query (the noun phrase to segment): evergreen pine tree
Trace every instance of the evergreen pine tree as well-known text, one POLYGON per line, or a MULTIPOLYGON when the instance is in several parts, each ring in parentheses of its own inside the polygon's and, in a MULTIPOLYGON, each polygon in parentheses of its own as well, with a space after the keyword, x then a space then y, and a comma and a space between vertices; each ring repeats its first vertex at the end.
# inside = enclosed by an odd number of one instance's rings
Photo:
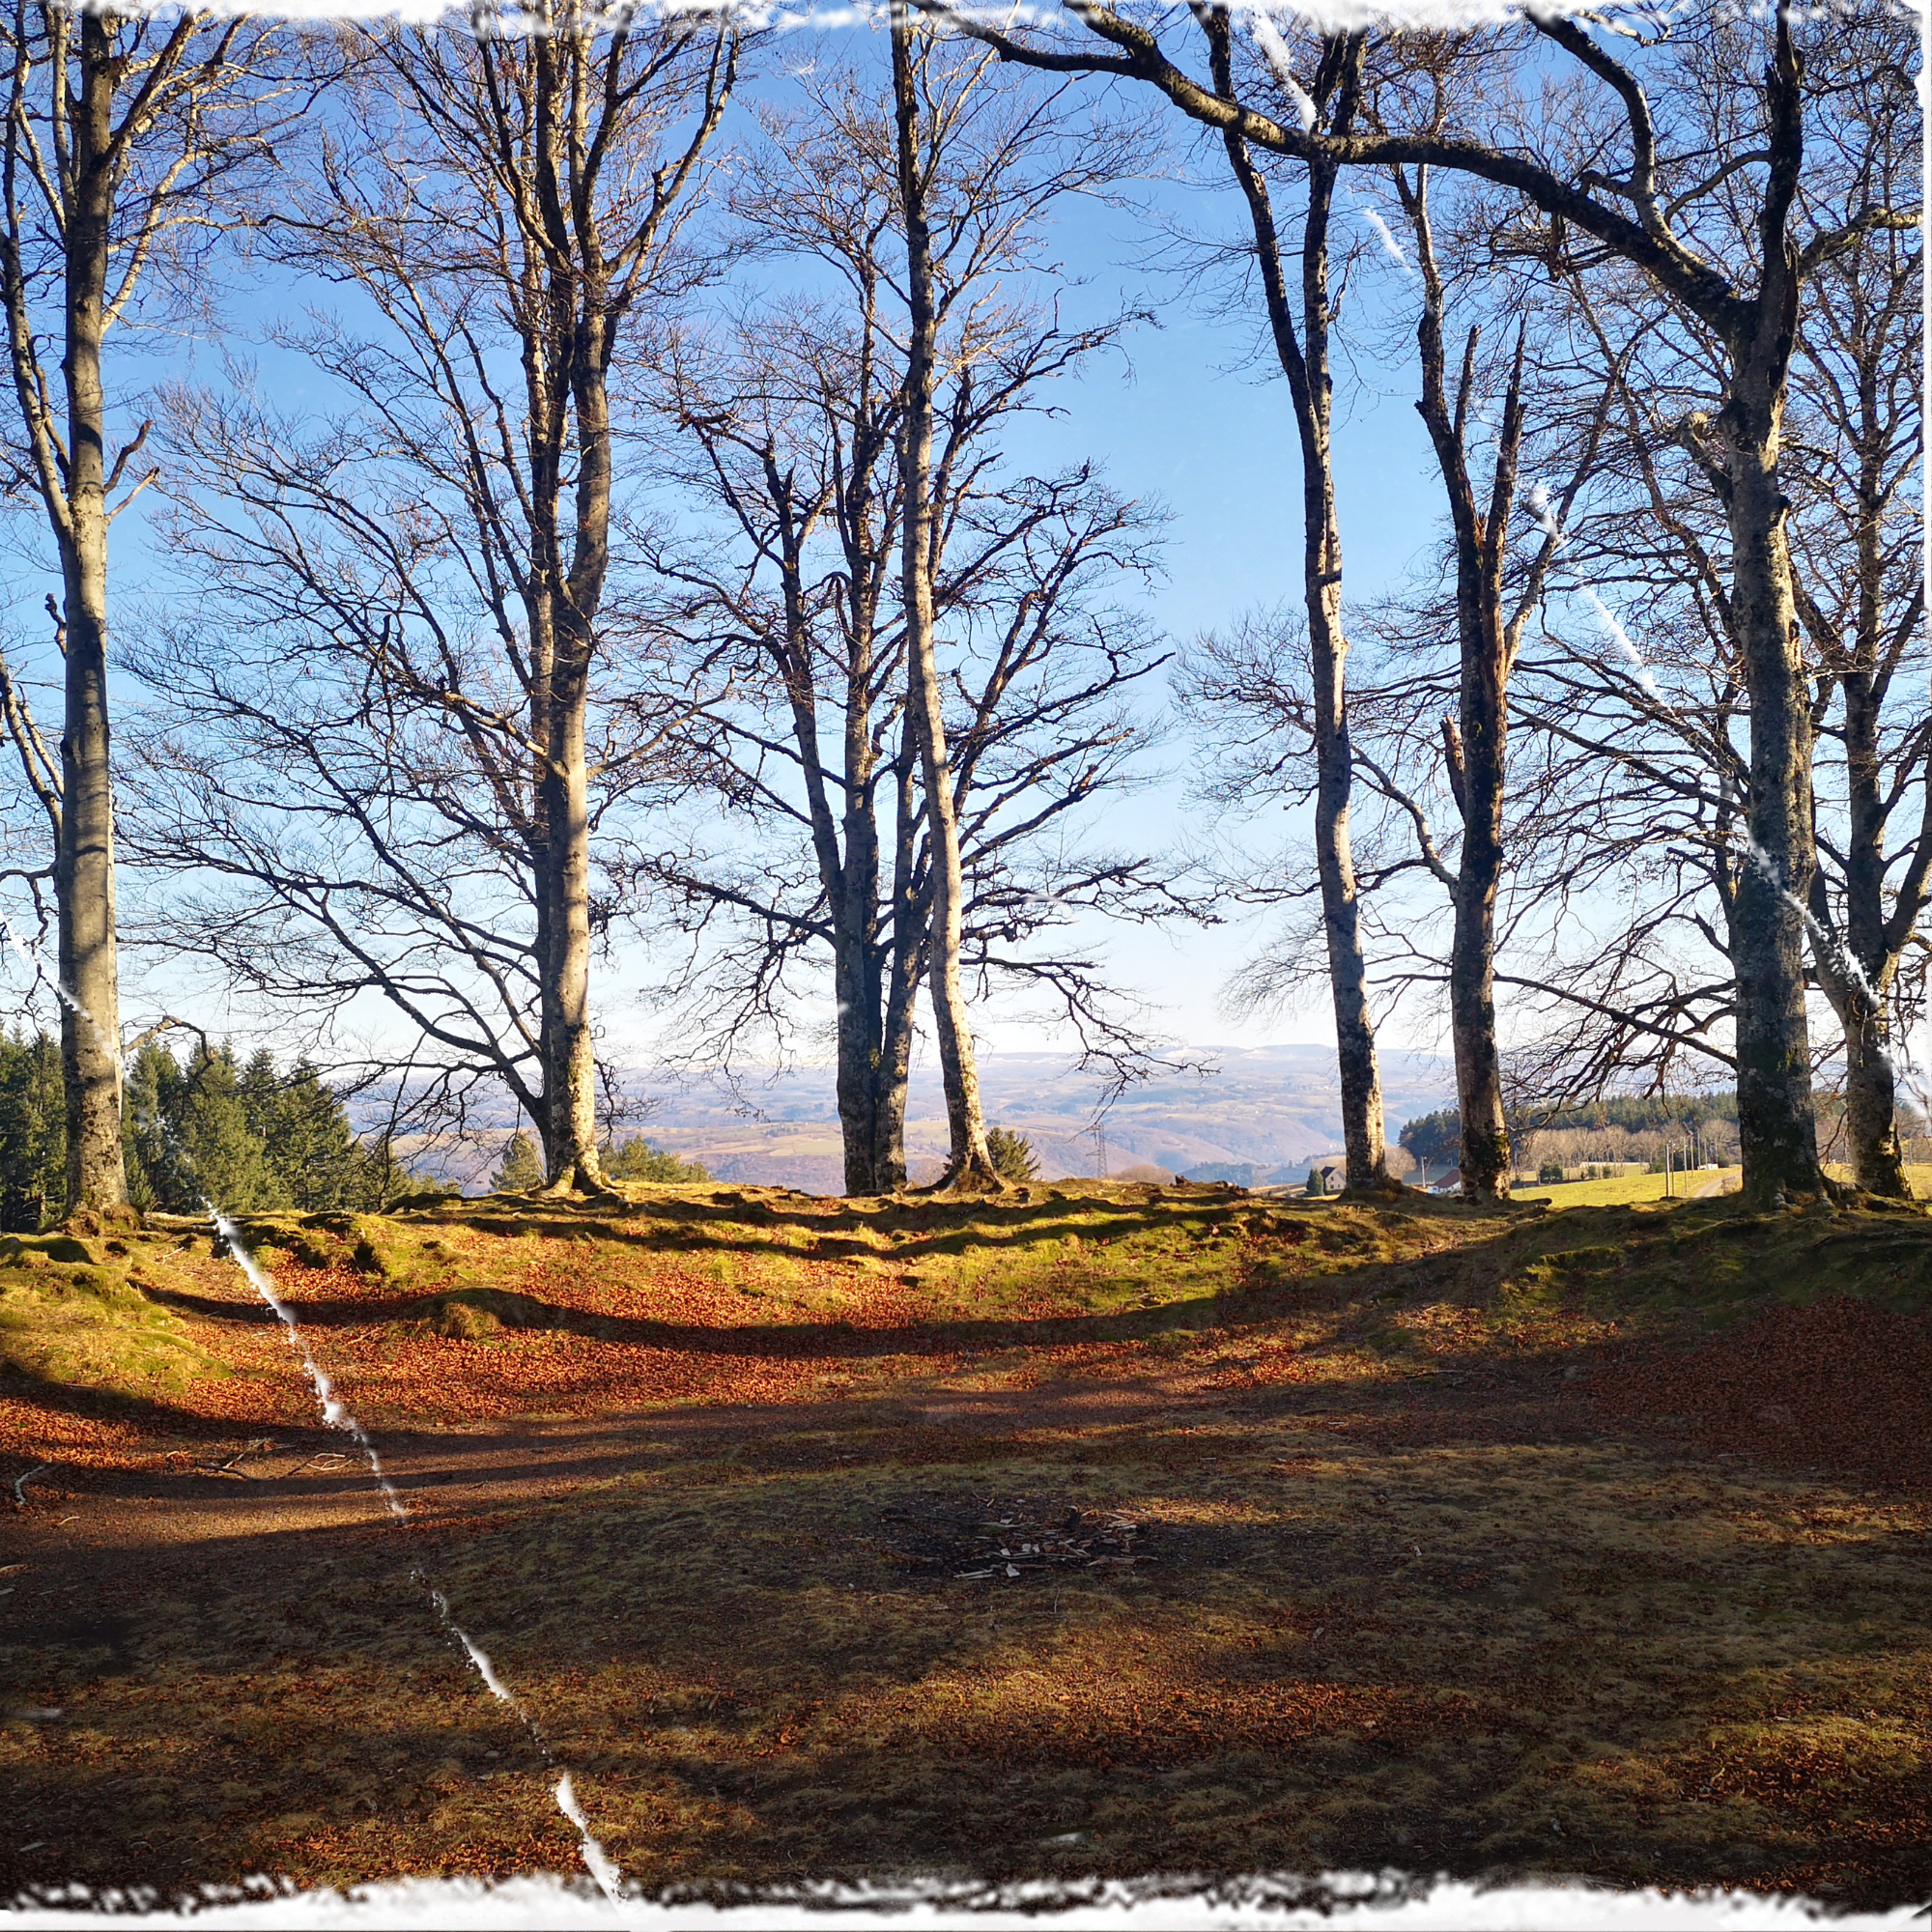
POLYGON ((36 1233, 52 1223, 64 1208, 66 1181, 65 1104, 57 1040, 43 1033, 33 1036, 0 1037, 0 1232, 36 1233))
POLYGON ((412 1190, 412 1179, 395 1154, 390 1133, 385 1129, 370 1141, 355 1144, 350 1171, 345 1179, 343 1206, 366 1212, 383 1212, 397 1198, 412 1190))
POLYGON ((184 1067, 165 1045, 151 1041, 133 1058, 124 1087, 124 1133, 130 1202, 140 1210, 200 1215, 209 1200, 235 1213, 292 1207, 305 1212, 344 1208, 377 1211, 409 1184, 384 1139, 365 1145, 355 1141, 343 1101, 304 1058, 284 1076, 266 1048, 240 1065, 231 1045, 197 1045, 184 1067))
POLYGON ((1039 1178, 1039 1163, 1026 1136, 1002 1126, 990 1126, 987 1131, 988 1151, 996 1170, 1003 1178, 1015 1182, 1026 1182, 1039 1178))
POLYGON ((169 1049, 153 1040, 139 1049, 127 1072, 124 1085, 124 1147, 128 1171, 130 1201, 143 1211, 200 1213, 201 1197, 179 1128, 185 1095, 183 1073, 169 1049))
MULTIPOLYGON (((284 1078, 269 1068, 272 1083, 255 1122, 281 1193, 299 1210, 316 1211, 354 1205, 366 1179, 342 1099, 324 1084, 312 1063, 300 1059, 284 1078)), ((247 1080, 255 1074, 256 1061, 250 1061, 247 1080)))
MULTIPOLYGON (((250 1120, 250 1108, 261 1104, 261 1085, 245 1080, 229 1041, 213 1047, 198 1043, 185 1071, 179 1132, 195 1186, 197 1208, 204 1199, 231 1214, 289 1205, 270 1163, 265 1144, 250 1120)), ((272 1085, 272 1062, 269 1061, 269 1082, 272 1085)))
POLYGON ((519 1128, 512 1136, 505 1149, 501 1163, 492 1178, 492 1188, 497 1192, 528 1192, 543 1185, 545 1176, 543 1165, 528 1135, 519 1128))
POLYGON ((641 1136, 632 1135, 619 1147, 606 1149, 603 1155, 604 1172, 609 1179, 669 1183, 707 1182, 712 1177, 703 1166, 653 1146, 641 1136))

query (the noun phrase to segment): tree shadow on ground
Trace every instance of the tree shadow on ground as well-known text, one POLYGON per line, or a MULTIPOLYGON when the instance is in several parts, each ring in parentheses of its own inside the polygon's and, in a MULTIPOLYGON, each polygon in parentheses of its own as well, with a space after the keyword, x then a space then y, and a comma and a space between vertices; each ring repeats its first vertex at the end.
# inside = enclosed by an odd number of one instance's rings
MULTIPOLYGON (((898 1439, 887 1400, 677 1411, 561 1433, 550 1475, 570 1493, 500 1495, 480 1519, 341 1525, 120 1548, 104 1569, 66 1553, 91 1615, 119 1617, 131 1673, 101 1670, 112 1650, 47 1634, 72 1608, 59 1598, 5 1637, 7 1681, 65 1714, 59 1723, 3 1731, 16 1840, 67 1845, 66 1877, 153 1882, 158 1860, 196 1881, 269 1869, 313 1884, 424 1870, 567 1866, 573 1854, 527 1737, 475 1681, 426 1598, 432 1584, 544 1726, 608 1850, 639 1884, 710 1889, 935 1868, 992 1879, 1369 1867, 1492 1876, 1585 1871, 1615 1885, 1836 1887, 1839 1903, 1898 1904, 1927 1876, 1921 1664, 1932 1643, 1932 1566, 1921 1510, 1606 1437, 1498 1385, 1494 1441, 1464 1440, 1465 1405, 1425 1412, 1434 1429, 1394 1452, 1335 1420, 1373 1421, 1381 1391, 1275 1392, 1265 1415, 1152 1384, 1073 1421, 1056 1392, 1010 1390, 986 1399, 1016 1436, 984 1458, 963 1441, 898 1439), (1108 1543, 1078 1531, 1126 1521, 1133 1541, 1108 1543), (814 1460, 828 1440, 857 1453, 843 1468, 814 1460)), ((400 1481, 439 1458, 483 1493, 497 1441, 422 1432, 383 1440, 400 1481)))

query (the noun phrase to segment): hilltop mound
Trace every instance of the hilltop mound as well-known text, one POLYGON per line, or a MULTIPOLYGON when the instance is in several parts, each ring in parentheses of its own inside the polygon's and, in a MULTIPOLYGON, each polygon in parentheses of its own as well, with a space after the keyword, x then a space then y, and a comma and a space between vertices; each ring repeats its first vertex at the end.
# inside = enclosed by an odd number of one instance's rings
POLYGON ((20 1704, 0 1726, 0 1775, 13 1796, 0 1884, 231 1884, 261 1870, 309 1884, 570 1867, 578 1849, 551 1796, 564 1767, 605 1849, 639 1885, 740 1896, 798 1880, 946 1869, 980 1880, 1357 1869, 1809 1892, 1874 1909, 1922 1897, 1932 1877, 1928 1718, 1932 1221, 1907 1214, 1745 1215, 1730 1203, 1485 1214, 1414 1196, 1378 1207, 1092 1181, 976 1201, 829 1201, 732 1186, 653 1189, 621 1206, 445 1201, 388 1217, 260 1217, 244 1229, 338 1400, 374 1434, 394 1511, 350 1437, 328 1428, 283 1327, 202 1226, 156 1227, 122 1241, 0 1249, 0 1421, 20 1488, 0 1658, 20 1704), (429 1589, 540 1722, 556 1757, 546 1764, 449 1638, 429 1589))

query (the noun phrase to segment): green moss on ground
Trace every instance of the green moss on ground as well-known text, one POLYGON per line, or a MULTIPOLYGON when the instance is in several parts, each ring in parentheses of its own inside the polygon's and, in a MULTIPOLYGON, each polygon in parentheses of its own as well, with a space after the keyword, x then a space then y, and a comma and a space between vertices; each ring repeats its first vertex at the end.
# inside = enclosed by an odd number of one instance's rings
POLYGON ((0 1252, 0 1372, 110 1397, 148 1398, 158 1392, 179 1392, 195 1379, 226 1377, 227 1368, 189 1335, 184 1321, 130 1279, 127 1266, 67 1257, 83 1243, 59 1236, 10 1241, 0 1252))

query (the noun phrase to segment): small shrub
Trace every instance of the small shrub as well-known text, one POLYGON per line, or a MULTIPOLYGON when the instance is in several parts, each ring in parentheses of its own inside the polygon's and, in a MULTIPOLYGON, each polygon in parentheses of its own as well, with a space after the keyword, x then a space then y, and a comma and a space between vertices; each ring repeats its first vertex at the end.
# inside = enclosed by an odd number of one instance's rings
POLYGON ((437 1332, 447 1338, 468 1341, 479 1341, 500 1332, 502 1324, 493 1311, 464 1302, 444 1304, 433 1321, 437 1332))
POLYGON ((491 1289, 469 1289, 432 1297, 420 1305, 417 1318, 437 1334, 449 1339, 475 1342, 500 1335, 506 1329, 550 1329, 559 1324, 555 1313, 535 1297, 491 1289))
POLYGON ((1564 1179, 1564 1171, 1560 1162, 1543 1162, 1538 1171, 1537 1180, 1542 1184, 1560 1183, 1564 1179))

